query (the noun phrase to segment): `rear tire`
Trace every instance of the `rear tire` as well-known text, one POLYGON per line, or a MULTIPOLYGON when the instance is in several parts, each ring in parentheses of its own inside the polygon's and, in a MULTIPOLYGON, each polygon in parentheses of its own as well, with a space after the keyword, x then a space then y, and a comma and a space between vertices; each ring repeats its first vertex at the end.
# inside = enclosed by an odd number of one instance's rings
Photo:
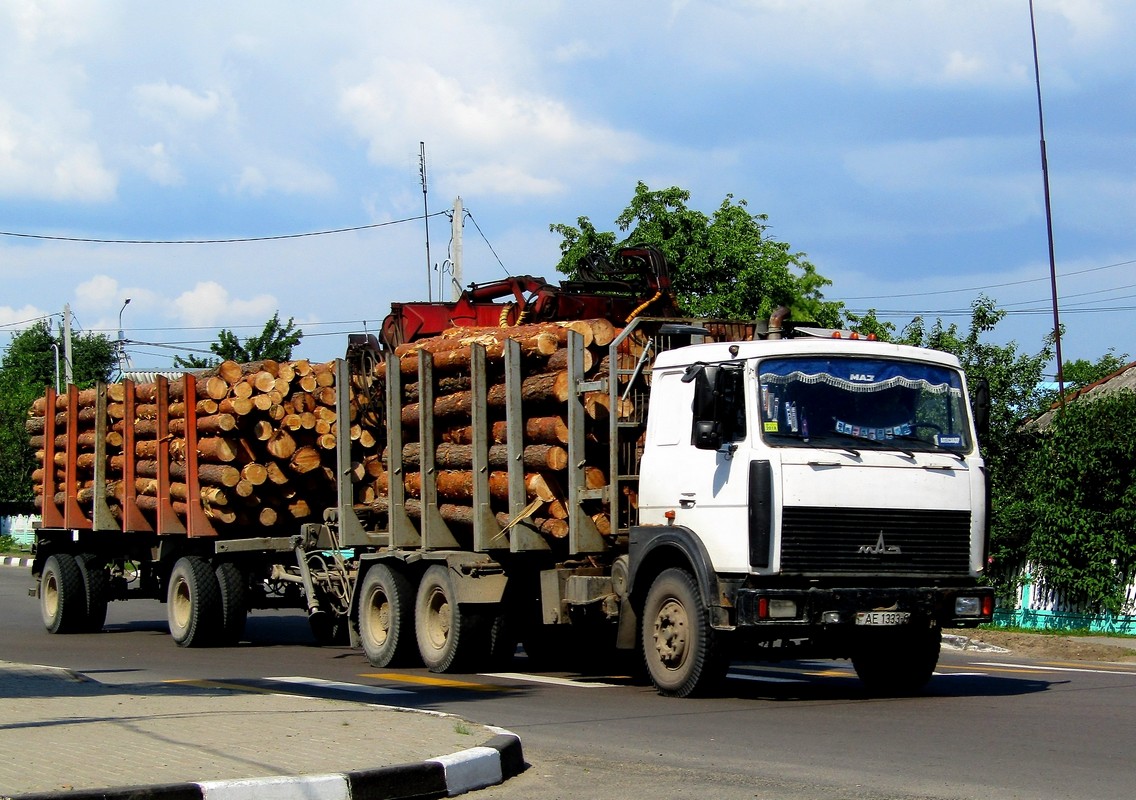
POLYGON ((415 605, 415 629, 419 652, 425 665, 431 672, 442 673, 468 668, 474 664, 479 654, 476 626, 472 614, 463 611, 457 602, 455 590, 447 566, 436 563, 427 569, 419 585, 415 605))
POLYGON ((219 643, 226 646, 238 645, 243 636, 246 624, 248 611, 245 575, 237 565, 231 562, 222 562, 215 567, 215 576, 218 584, 222 619, 219 634, 219 643))
POLYGON ((81 630, 86 616, 86 602, 83 578, 75 556, 65 553, 59 553, 48 557, 44 564, 39 587, 39 595, 42 618, 46 629, 52 634, 69 633, 81 630))
POLYGON ((404 572, 384 563, 373 566, 368 570, 362 585, 359 604, 359 625, 361 642, 369 663, 376 667, 412 665, 417 654, 415 647, 415 596, 414 587, 404 572))
POLYGON ((92 633, 101 632, 105 624, 109 599, 109 574, 104 561, 94 554, 83 554, 74 558, 81 576, 86 607, 84 617, 79 629, 83 632, 92 633))
POLYGON ((857 645, 852 661, 858 676, 868 692, 876 696, 903 696, 917 693, 924 688, 932 676, 940 654, 941 642, 941 628, 903 628, 886 631, 865 631, 865 635, 857 645))
POLYGON ((221 630, 223 618, 221 590, 214 570, 206 559, 196 556, 185 556, 176 562, 170 576, 167 597, 167 611, 169 630, 176 643, 183 647, 204 647, 216 644, 221 630))
POLYGON ((703 694, 720 683, 728 667, 728 660, 724 657, 721 636, 711 627, 698 587, 690 573, 681 568, 669 568, 658 575, 648 591, 642 618, 641 644, 648 675, 661 695, 676 697, 703 694))

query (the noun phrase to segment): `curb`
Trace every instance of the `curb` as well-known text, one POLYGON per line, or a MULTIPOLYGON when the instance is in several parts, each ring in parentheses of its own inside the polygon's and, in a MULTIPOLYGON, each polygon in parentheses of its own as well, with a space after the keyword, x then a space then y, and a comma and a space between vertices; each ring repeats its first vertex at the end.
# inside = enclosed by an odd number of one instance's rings
POLYGON ((452 796, 498 784, 522 772, 525 768, 521 744, 517 735, 503 729, 485 726, 496 734, 481 746, 417 763, 366 770, 318 775, 282 776, 89 790, 51 792, 4 796, 4 800, 165 800, 256 800, 267 797, 279 800, 404 800, 452 796))
POLYGON ((29 568, 33 565, 35 559, 21 557, 9 556, 5 556, 0 559, 0 563, 4 566, 20 567, 29 568))

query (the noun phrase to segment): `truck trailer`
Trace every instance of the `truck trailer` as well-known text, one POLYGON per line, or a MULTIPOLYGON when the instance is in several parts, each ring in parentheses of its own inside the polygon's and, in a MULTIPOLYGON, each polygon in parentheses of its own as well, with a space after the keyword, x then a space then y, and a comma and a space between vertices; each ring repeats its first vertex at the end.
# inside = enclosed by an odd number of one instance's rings
POLYGON ((38 598, 45 626, 52 633, 99 631, 109 602, 139 597, 164 600, 172 639, 186 647, 233 645, 241 639, 250 609, 303 608, 319 640, 353 644, 378 668, 423 664, 433 672, 476 671, 512 658, 518 646, 553 669, 585 654, 594 665, 632 652, 660 694, 680 697, 716 690, 733 660, 849 659, 868 690, 887 694, 916 692, 932 677, 944 629, 973 627, 993 619, 994 593, 982 580, 988 541, 987 478, 964 372, 950 354, 771 320, 762 325, 634 314, 617 326, 604 319, 528 323, 501 313, 498 325, 454 328, 395 345, 368 335, 351 335, 346 356, 330 363, 224 364, 206 374, 44 392, 27 426, 42 455, 35 483, 43 521, 36 534, 31 595, 38 598))

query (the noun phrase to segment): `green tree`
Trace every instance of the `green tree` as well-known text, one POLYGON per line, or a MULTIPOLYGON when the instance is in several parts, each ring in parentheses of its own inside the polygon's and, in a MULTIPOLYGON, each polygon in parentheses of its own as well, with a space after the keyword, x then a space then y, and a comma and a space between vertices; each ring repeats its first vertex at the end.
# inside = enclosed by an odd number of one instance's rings
POLYGON ((1048 340, 1036 354, 1022 352, 1015 341, 1001 346, 987 339, 1007 313, 987 297, 981 296, 973 302, 970 326, 964 333, 955 324, 945 325, 938 319, 929 329, 922 317, 917 317, 903 329, 900 339, 903 343, 950 352, 959 358, 972 388, 981 379, 989 385, 991 404, 990 423, 981 443, 991 483, 991 555, 990 577, 1005 593, 1015 579, 1029 540, 1023 537, 1027 529, 1020 523, 1026 511, 1022 504, 1020 478, 1031 453, 1021 429, 1022 422, 1040 405, 1043 390, 1042 379, 1045 367, 1053 357, 1052 343, 1048 340))
POLYGON ((1099 397, 1088 397, 1067 404, 1046 429, 1023 434, 1028 457, 1015 478, 1013 536, 1023 544, 1020 561, 1033 563, 1035 580, 1041 588, 1062 593, 1066 600, 1083 604, 1086 611, 1120 611, 1126 587, 1136 572, 1136 393, 1123 391, 1099 397))
MULTIPOLYGON (((42 321, 13 336, 7 350, 0 361, 0 502, 30 505, 33 500, 31 474, 35 466, 34 451, 30 445, 25 423, 34 400, 43 395, 45 387, 55 384, 56 345, 61 356, 64 352, 62 337, 53 335, 47 321, 42 321)), ((86 334, 72 338, 72 371, 75 385, 84 388, 108 380, 116 364, 117 355, 114 342, 103 335, 86 334)))
POLYGON ((744 319, 767 318, 780 304, 790 307, 794 318, 834 327, 841 325, 842 304, 825 300, 821 290, 830 284, 801 253, 793 252, 789 245, 767 236, 767 216, 749 212, 746 201, 727 196, 711 216, 687 207, 691 192, 675 187, 654 191, 640 181, 630 204, 614 221, 624 237, 597 230, 587 217, 579 217, 576 226, 553 224, 549 230, 562 236, 560 271, 574 278, 582 261, 591 257, 611 258, 621 246, 652 245, 662 252, 670 266, 675 300, 684 313, 696 316, 744 319))
POLYGON ((229 329, 222 329, 218 336, 218 340, 210 345, 210 349, 217 358, 203 358, 191 355, 184 358, 175 356, 174 363, 176 367, 190 369, 201 369, 214 366, 224 359, 243 363, 267 359, 278 361, 286 361, 290 359, 293 348, 299 344, 304 332, 294 326, 294 318, 290 317, 286 323, 280 323, 278 310, 267 322, 259 334, 249 337, 242 344, 237 336, 229 329))

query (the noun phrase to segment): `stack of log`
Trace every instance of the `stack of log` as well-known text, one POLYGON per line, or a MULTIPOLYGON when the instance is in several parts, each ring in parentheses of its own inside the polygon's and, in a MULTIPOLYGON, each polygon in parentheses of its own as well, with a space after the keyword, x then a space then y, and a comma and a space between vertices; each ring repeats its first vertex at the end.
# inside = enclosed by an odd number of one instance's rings
MULTIPOLYGON (((618 332, 607 320, 586 320, 567 323, 543 323, 504 328, 453 328, 437 336, 396 348, 403 384, 401 416, 405 442, 402 454, 403 482, 408 498, 405 510, 412 519, 420 517, 419 500, 422 494, 421 445, 416 436, 419 422, 418 351, 429 353, 434 373, 433 423, 435 438, 435 480, 442 519, 454 526, 471 526, 473 519, 473 432, 471 419, 473 396, 469 377, 473 343, 486 347, 490 443, 488 455, 490 495, 500 524, 510 524, 507 461, 508 449, 503 358, 505 340, 518 340, 522 353, 523 459, 530 525, 550 537, 563 538, 568 534, 567 469, 568 332, 579 332, 585 345, 583 370, 590 380, 608 372, 607 347, 618 332)), ((600 488, 608 484, 606 446, 610 397, 606 391, 585 394, 589 441, 596 446, 596 456, 585 471, 588 488, 600 488)), ((388 473, 382 468, 360 496, 380 512, 387 511, 388 473)), ((603 534, 611 533, 609 510, 598 505, 590 514, 603 534)), ((385 363, 376 368, 376 377, 385 381, 385 363)), ((390 451, 384 451, 383 466, 389 465, 390 451)))
MULTIPOLYGON (((170 491, 173 511, 184 521, 187 506, 186 433, 187 403, 195 404, 199 484, 204 513, 219 531, 234 525, 268 527, 309 518, 335 503, 336 394, 334 363, 265 361, 243 364, 227 361, 196 379, 196 397, 185 398, 185 378, 170 381, 168 395, 170 491)), ((119 384, 107 386, 106 483, 109 510, 121 523, 127 458, 133 458, 135 504, 147 515, 158 510, 158 383, 119 384), (135 453, 123 453, 125 428, 133 427, 135 453), (126 389, 133 384, 134 419, 126 420, 126 389)), ((77 485, 73 487, 81 507, 86 507, 94 493, 96 402, 95 389, 78 393, 77 485)), ((39 508, 43 504, 46 397, 36 400, 26 426, 41 463, 33 475, 39 508)), ((60 507, 65 499, 67 396, 63 394, 56 399, 55 479, 58 490, 53 501, 60 507)), ((376 446, 377 438, 353 425, 350 435, 360 448, 376 446)))
MULTIPOLYGON (((387 364, 379 361, 370 374, 351 373, 349 432, 337 430, 335 364, 298 361, 224 362, 196 379, 196 397, 185 398, 185 379, 169 380, 168 428, 172 510, 182 519, 187 514, 186 409, 193 402, 196 420, 198 480, 203 510, 218 533, 247 533, 256 528, 295 532, 296 522, 318 519, 324 508, 337 505, 336 454, 338 436, 351 438, 351 471, 355 509, 381 527, 388 512, 388 463, 385 393, 387 364)), ((396 349, 402 383, 403 475, 409 517, 421 517, 422 476, 420 472, 418 350, 429 352, 433 367, 436 483, 442 517, 455 526, 472 525, 473 461, 471 346, 475 342, 486 346, 491 425, 489 454, 491 498, 503 526, 509 522, 503 351, 506 338, 521 344, 525 487, 531 507, 527 522, 553 539, 568 534, 567 475, 568 332, 575 329, 585 341, 584 368, 589 380, 608 372, 607 347, 617 332, 608 321, 593 320, 499 328, 459 328, 396 349)), ((135 505, 151 518, 158 510, 158 384, 140 383, 108 386, 105 476, 110 513, 122 524, 127 458, 133 458, 135 505), (134 385, 134 419, 126 419, 126 386, 134 385), (127 425, 134 428, 134 454, 123 453, 127 425)), ((55 464, 44 465, 45 397, 35 403, 26 426, 41 461, 34 476, 38 504, 42 509, 45 469, 55 469, 57 507, 64 503, 67 395, 56 400, 55 464)), ((77 484, 73 489, 83 509, 94 495, 96 391, 78 393, 77 484)), ((585 475, 589 489, 607 485, 608 392, 591 392, 584 397, 590 446, 597 448, 585 475)), ((610 532, 609 510, 595 501, 590 513, 602 534, 610 532)))

